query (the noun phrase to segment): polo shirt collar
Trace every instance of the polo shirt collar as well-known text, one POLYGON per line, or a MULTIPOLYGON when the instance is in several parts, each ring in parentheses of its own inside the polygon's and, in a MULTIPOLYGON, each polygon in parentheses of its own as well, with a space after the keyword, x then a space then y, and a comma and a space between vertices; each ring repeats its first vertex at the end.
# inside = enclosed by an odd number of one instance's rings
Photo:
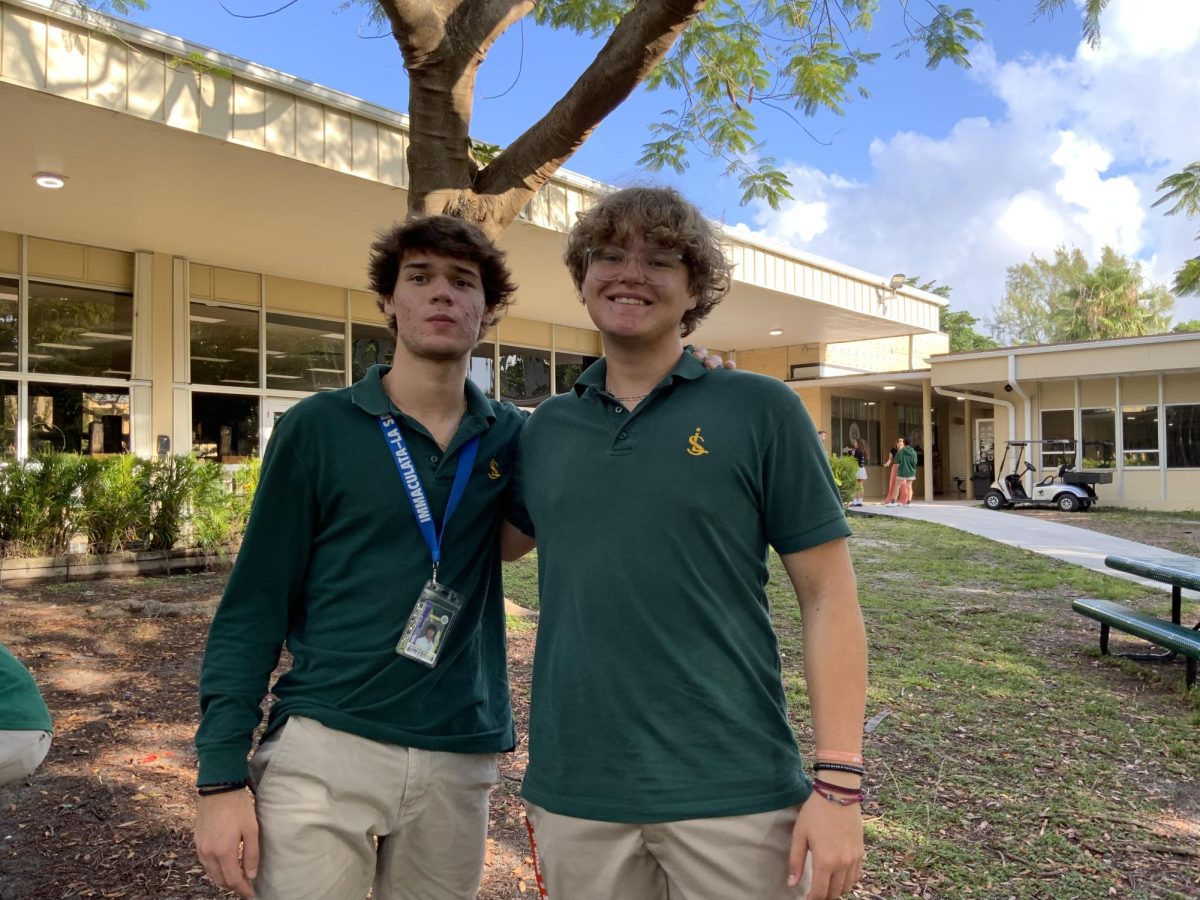
MULTIPOLYGON (((661 387, 679 381, 688 381, 695 380, 705 375, 708 370, 704 362, 692 355, 693 345, 686 345, 683 350, 679 359, 674 367, 655 387, 661 387)), ((590 389, 597 392, 605 390, 607 368, 607 359, 602 357, 586 369, 574 383, 573 388, 577 396, 581 396, 590 389)))
MULTIPOLYGON (((372 366, 363 378, 351 386, 351 397, 354 404, 370 415, 404 414, 393 405, 382 383, 382 377, 390 370, 389 366, 376 364, 372 366)), ((482 391, 473 381, 467 378, 465 386, 468 414, 485 419, 489 423, 494 422, 496 418, 495 410, 482 391)))

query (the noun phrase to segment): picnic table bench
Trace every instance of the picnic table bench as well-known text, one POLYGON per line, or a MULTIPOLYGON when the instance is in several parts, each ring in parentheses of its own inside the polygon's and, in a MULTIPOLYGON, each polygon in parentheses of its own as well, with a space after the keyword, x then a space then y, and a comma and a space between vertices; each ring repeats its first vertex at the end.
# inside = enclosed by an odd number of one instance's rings
POLYGON ((1166 653, 1150 654, 1124 654, 1133 659, 1173 659, 1177 654, 1186 657, 1186 683, 1189 688, 1196 683, 1197 663, 1200 658, 1200 622, 1193 629, 1182 624, 1182 588, 1200 590, 1200 559, 1179 556, 1138 558, 1110 555, 1105 558, 1106 566, 1172 586, 1171 620, 1167 621, 1116 602, 1089 598, 1074 600, 1072 606, 1075 611, 1100 623, 1100 648, 1102 654, 1107 654, 1110 628, 1115 628, 1165 648, 1166 653))

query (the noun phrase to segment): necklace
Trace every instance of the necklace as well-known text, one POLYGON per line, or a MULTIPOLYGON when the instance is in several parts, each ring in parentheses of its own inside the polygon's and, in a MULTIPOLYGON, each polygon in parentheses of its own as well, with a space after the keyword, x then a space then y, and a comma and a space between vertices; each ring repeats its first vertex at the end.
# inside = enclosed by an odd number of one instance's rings
POLYGON ((445 452, 462 423, 468 410, 468 401, 464 395, 462 408, 457 422, 446 441, 443 442, 435 438, 435 442, 443 452, 445 452))

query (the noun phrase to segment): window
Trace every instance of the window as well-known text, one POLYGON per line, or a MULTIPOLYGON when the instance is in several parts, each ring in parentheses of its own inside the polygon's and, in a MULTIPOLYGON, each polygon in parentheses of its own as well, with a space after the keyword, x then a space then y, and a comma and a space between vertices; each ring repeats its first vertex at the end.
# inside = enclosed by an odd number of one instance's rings
POLYGON ((270 311, 266 315, 266 387, 274 389, 316 392, 346 387, 345 344, 342 322, 295 316, 270 311))
POLYGON ((377 364, 391 366, 393 359, 396 339, 387 327, 377 325, 351 322, 351 361, 352 381, 356 382, 362 379, 370 368, 377 364))
POLYGON ((555 354, 556 363, 555 368, 555 393, 564 393, 569 392, 584 370, 598 359, 595 357, 560 351, 555 354))
MULTIPOLYGON (((908 445, 917 452, 919 465, 924 465, 924 428, 921 413, 921 407, 900 405, 897 410, 898 414, 898 432, 897 437, 905 437, 908 445)), ((935 418, 932 423, 932 433, 935 450, 935 459, 938 443, 938 426, 935 418)), ((889 450, 896 443, 893 437, 889 450)))
POLYGON ((1158 420, 1158 410, 1156 406, 1122 407, 1123 463, 1125 467, 1157 467, 1159 463, 1158 420))
POLYGON ((1200 405, 1175 405, 1165 407, 1167 451, 1167 468, 1200 468, 1200 405))
POLYGON ((521 348, 501 344, 500 351, 500 399, 522 406, 531 407, 539 404, 550 396, 550 352, 546 350, 521 348))
POLYGON ((854 398, 833 396, 831 400, 831 449, 836 453, 855 447, 860 439, 867 443, 868 464, 877 466, 880 462, 879 451, 879 426, 876 402, 854 398))
POLYGON ((258 397, 192 392, 192 452, 199 457, 226 463, 240 462, 259 450, 259 402, 258 397))
POLYGON ((495 397, 495 366, 494 353, 495 345, 490 342, 485 342, 476 346, 472 351, 469 365, 468 376, 488 397, 495 397))
POLYGON ((1081 420, 1083 468, 1115 468, 1115 410, 1111 408, 1092 408, 1081 410, 1081 420))
POLYGON ((259 311, 192 302, 190 308, 191 383, 202 384, 247 387, 259 387, 259 311))
POLYGON ((0 372, 16 370, 18 362, 19 321, 18 317, 19 311, 18 294, 19 282, 14 278, 0 277, 0 372))
POLYGON ((31 454, 49 451, 92 454, 128 452, 129 447, 130 406, 128 389, 79 387, 63 384, 29 383, 29 450, 31 454))
POLYGON ((95 376, 129 379, 131 367, 133 302, 130 294, 89 288, 67 287, 30 281, 28 299, 29 321, 28 370, 32 373, 95 376))
POLYGON ((1062 465, 1073 467, 1075 463, 1074 432, 1074 410, 1043 410, 1041 414, 1041 437, 1043 441, 1061 441, 1062 443, 1040 445, 1041 449, 1041 468, 1057 470, 1062 465))
POLYGON ((16 448, 18 415, 17 398, 17 383, 7 381, 0 381, 0 459, 16 457, 16 448))

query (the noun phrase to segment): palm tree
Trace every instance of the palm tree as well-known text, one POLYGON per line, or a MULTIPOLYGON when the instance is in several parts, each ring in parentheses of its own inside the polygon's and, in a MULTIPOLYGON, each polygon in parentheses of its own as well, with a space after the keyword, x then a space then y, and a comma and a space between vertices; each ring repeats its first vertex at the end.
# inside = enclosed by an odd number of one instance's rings
POLYGON ((1101 262, 1076 285, 1063 293, 1061 303, 1055 305, 1053 327, 1055 339, 1059 341, 1074 341, 1147 335, 1165 332, 1169 328, 1173 299, 1170 293, 1162 287, 1145 285, 1140 266, 1122 258, 1107 248, 1101 262))
MULTIPOLYGON (((1181 171, 1166 178, 1158 185, 1157 190, 1166 192, 1152 205, 1156 207, 1169 203, 1174 204, 1164 212, 1167 216, 1182 213, 1189 219, 1200 217, 1200 162, 1194 162, 1181 171)), ((1173 289, 1176 295, 1200 295, 1200 255, 1187 261, 1176 271, 1173 289)))

